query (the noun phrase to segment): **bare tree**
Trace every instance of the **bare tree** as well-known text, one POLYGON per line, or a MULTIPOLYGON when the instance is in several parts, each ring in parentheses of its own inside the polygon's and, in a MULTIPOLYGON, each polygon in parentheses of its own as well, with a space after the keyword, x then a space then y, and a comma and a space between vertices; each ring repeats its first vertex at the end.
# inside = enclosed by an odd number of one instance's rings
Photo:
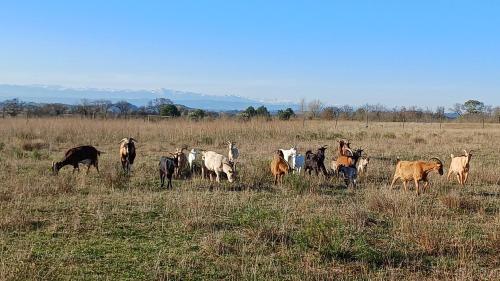
POLYGON ((318 99, 311 101, 308 105, 309 112, 310 112, 313 118, 315 118, 319 116, 323 107, 323 103, 319 100, 318 99))
POLYGON ((116 103, 115 106, 119 109, 120 113, 126 117, 130 112, 132 108, 132 105, 126 101, 124 100, 116 103))
POLYGON ((462 116, 463 115, 463 111, 464 109, 463 105, 459 103, 455 103, 450 109, 452 112, 459 116, 462 116))

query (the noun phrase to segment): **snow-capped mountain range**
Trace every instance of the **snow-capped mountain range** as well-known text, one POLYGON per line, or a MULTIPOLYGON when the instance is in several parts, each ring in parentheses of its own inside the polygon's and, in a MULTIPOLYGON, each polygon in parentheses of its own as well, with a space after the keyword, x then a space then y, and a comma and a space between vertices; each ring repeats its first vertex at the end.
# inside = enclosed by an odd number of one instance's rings
POLYGON ((147 90, 126 90, 110 89, 88 88, 75 88, 59 86, 45 85, 18 85, 0 84, 0 100, 16 98, 26 102, 76 104, 80 103, 83 99, 92 100, 100 100, 104 99, 114 102, 125 100, 137 106, 145 105, 150 101, 156 98, 166 98, 178 104, 193 108, 199 108, 207 110, 220 111, 243 110, 249 106, 257 107, 263 105, 272 111, 289 107, 296 109, 298 105, 291 102, 279 102, 261 101, 234 95, 226 95, 220 96, 167 89, 147 90))

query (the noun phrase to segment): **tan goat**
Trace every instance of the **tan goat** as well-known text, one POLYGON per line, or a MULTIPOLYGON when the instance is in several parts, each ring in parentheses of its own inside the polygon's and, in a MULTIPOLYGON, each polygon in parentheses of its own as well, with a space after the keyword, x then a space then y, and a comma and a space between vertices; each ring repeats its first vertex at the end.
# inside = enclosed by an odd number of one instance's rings
POLYGON ((451 156, 451 162, 449 170, 447 177, 448 181, 453 173, 456 174, 458 182, 463 186, 464 186, 467 181, 470 167, 470 162, 472 155, 471 151, 467 152, 466 150, 462 150, 464 151, 464 155, 455 157, 452 153, 451 156))
POLYGON ((398 178, 402 180, 405 191, 407 190, 407 182, 413 180, 415 183, 417 196, 420 193, 419 181, 424 181, 424 190, 426 190, 429 184, 427 177, 431 171, 437 171, 441 175, 443 175, 443 165, 441 161, 437 158, 431 158, 430 161, 399 161, 399 158, 396 166, 396 170, 391 184, 391 189, 398 178))
POLYGON ((274 178, 274 183, 275 185, 279 183, 279 185, 282 185, 283 181, 284 174, 288 174, 290 168, 289 164, 285 161, 283 153, 281 150, 277 150, 274 154, 273 159, 270 166, 272 174, 273 174, 274 178))

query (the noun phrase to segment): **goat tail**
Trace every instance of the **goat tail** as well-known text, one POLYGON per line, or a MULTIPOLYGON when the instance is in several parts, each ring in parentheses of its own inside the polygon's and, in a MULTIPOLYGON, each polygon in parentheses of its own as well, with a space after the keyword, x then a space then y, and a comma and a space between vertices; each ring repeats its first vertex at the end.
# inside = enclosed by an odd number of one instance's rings
POLYGON ((101 151, 97 150, 97 155, 100 156, 101 154, 105 154, 106 152, 101 151))

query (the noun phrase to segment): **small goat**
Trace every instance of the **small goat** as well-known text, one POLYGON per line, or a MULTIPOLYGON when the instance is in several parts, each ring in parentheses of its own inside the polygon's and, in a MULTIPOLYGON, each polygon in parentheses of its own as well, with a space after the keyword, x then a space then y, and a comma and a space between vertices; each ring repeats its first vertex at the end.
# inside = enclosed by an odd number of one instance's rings
POLYGON ((289 173, 290 167, 290 166, 287 161, 285 161, 283 152, 280 150, 276 150, 273 156, 273 160, 271 162, 271 166, 270 164, 271 171, 274 177, 274 184, 277 185, 277 184, 282 185, 284 175, 289 173))
POLYGON ((449 181, 452 174, 456 174, 458 182, 463 186, 464 186, 467 181, 470 167, 470 162, 472 155, 472 151, 467 152, 466 150, 462 150, 464 151, 464 155, 455 157, 452 153, 451 156, 451 162, 447 178, 449 181))
POLYGON ((52 169, 54 174, 57 174, 61 168, 67 165, 72 165, 74 169, 73 170, 73 174, 77 169, 79 172, 79 163, 87 165, 87 173, 88 173, 91 165, 93 165, 99 174, 98 163, 98 156, 104 152, 98 151, 94 146, 80 146, 78 147, 72 148, 67 151, 62 161, 58 162, 52 162, 52 169))
POLYGON ((325 167, 324 163, 325 155, 325 151, 328 147, 325 145, 319 148, 318 148, 316 153, 312 153, 311 149, 307 151, 305 157, 305 163, 304 168, 305 172, 309 172, 310 176, 313 169, 316 173, 316 175, 319 175, 320 170, 328 178, 328 174, 325 167))
POLYGON ((234 163, 239 156, 239 151, 237 147, 234 145, 236 144, 235 142, 227 141, 229 151, 228 152, 228 157, 229 161, 234 163))
POLYGON ((368 164, 369 164, 370 159, 369 157, 363 158, 365 157, 360 157, 362 158, 359 158, 356 165, 357 171, 357 173, 361 175, 362 174, 366 173, 368 164))
POLYGON ((431 158, 430 161, 401 161, 398 159, 394 176, 391 185, 391 189, 398 178, 402 180, 405 191, 407 190, 407 182, 413 180, 415 183, 417 196, 420 193, 419 181, 424 181, 424 190, 426 190, 429 184, 427 177, 431 171, 437 171, 441 175, 443 175, 443 163, 437 158, 431 158))
POLYGON ((174 154, 170 154, 173 156, 171 157, 167 157, 163 156, 160 158, 159 165, 159 170, 161 187, 164 187, 165 177, 168 179, 167 188, 173 188, 172 181, 172 177, 174 174, 175 170, 178 166, 178 157, 174 154))
POLYGON ((175 157, 177 157, 177 160, 178 164, 175 170, 175 176, 178 178, 180 178, 183 170, 187 167, 188 163, 188 159, 184 152, 182 152, 188 148, 185 146, 181 148, 177 148, 175 153, 174 154, 175 157))
POLYGON ((349 187, 350 182, 354 188, 356 188, 357 180, 356 181, 357 175, 357 169, 352 167, 347 167, 343 166, 339 168, 339 175, 341 175, 344 179, 346 186, 349 187))
POLYGON ((119 142, 120 146, 120 157, 123 170, 127 173, 129 173, 130 172, 136 156, 135 142, 138 142, 133 138, 124 138, 119 142))
POLYGON ((291 165, 294 173, 296 172, 300 174, 302 169, 303 168, 305 163, 305 159, 304 155, 300 154, 298 154, 293 157, 292 160, 292 165, 291 165))

